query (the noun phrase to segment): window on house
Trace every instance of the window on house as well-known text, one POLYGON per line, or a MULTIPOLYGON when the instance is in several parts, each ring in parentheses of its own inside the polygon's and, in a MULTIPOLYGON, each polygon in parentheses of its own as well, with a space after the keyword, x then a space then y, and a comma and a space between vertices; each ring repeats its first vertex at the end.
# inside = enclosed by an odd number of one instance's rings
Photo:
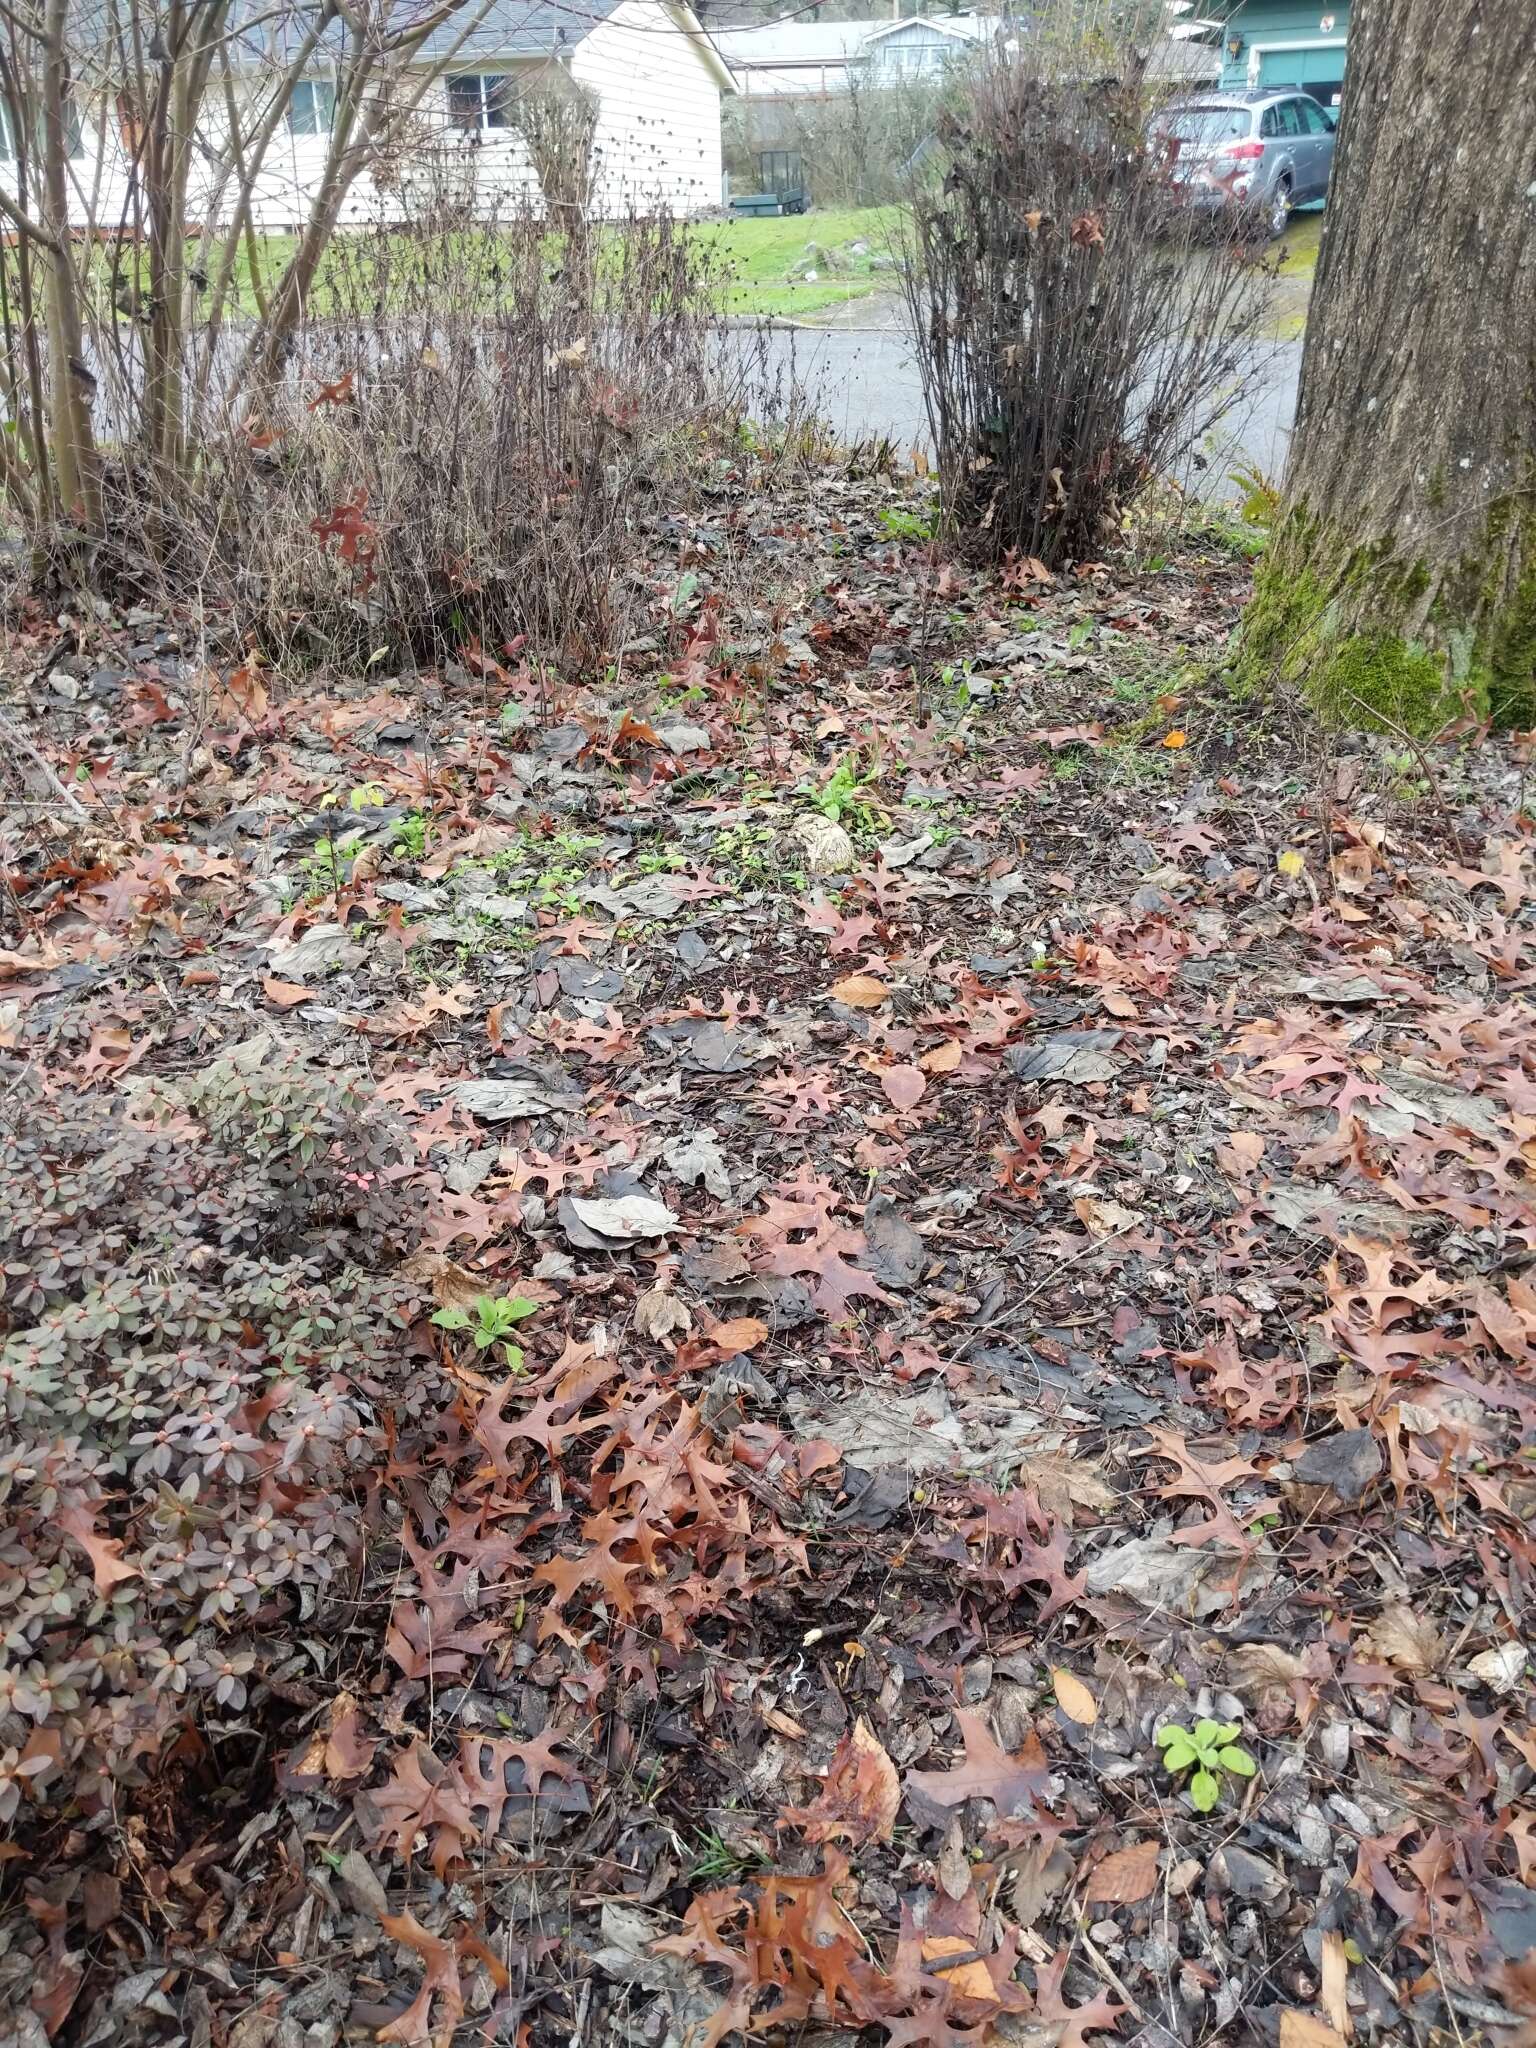
POLYGON ((333 82, 320 80, 298 80, 293 87, 288 110, 288 125, 293 136, 317 136, 329 133, 334 123, 335 89, 333 82))
MULTIPOLYGON (((72 160, 79 160, 85 155, 83 127, 77 106, 72 100, 66 103, 65 113, 66 133, 66 154, 72 160)), ((0 162, 13 162, 16 157, 12 109, 8 105, 0 106, 0 162)))
POLYGON ((498 74, 460 74, 449 76, 447 83, 449 112, 454 125, 467 131, 508 128, 511 124, 510 106, 513 95, 511 78, 498 74))

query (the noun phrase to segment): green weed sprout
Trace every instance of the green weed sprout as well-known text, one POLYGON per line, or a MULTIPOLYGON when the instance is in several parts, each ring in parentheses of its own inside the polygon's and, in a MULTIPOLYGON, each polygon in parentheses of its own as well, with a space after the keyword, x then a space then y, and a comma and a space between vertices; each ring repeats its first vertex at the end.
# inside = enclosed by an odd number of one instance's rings
POLYGON ((1224 1772, 1245 1778, 1254 1776, 1258 1768, 1252 1756, 1234 1740, 1240 1732, 1237 1724, 1224 1724, 1201 1718, 1192 1730, 1173 1723, 1162 1728, 1155 1739, 1163 1754, 1163 1766, 1172 1776, 1193 1769, 1188 1785, 1192 1805, 1201 1813, 1211 1812, 1220 1800, 1224 1772))
POLYGON ((432 1325, 446 1330, 468 1332, 477 1350, 484 1352, 499 1344, 509 1369, 516 1373, 523 1367, 524 1353, 520 1346, 508 1339, 521 1321, 536 1313, 538 1305, 522 1296, 500 1297, 481 1295, 475 1298, 473 1312, 461 1306, 442 1307, 431 1316, 432 1325))

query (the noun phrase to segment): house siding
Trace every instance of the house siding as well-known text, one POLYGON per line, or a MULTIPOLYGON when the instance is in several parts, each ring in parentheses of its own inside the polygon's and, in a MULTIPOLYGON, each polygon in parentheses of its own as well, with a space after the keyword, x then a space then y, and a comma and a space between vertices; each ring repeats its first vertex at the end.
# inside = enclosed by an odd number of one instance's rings
POLYGON ((1237 90, 1271 86, 1337 86, 1343 79, 1350 0, 1309 0, 1249 0, 1232 12, 1223 32, 1222 88, 1237 90), (1226 53, 1226 43, 1234 36, 1241 37, 1244 47, 1235 60, 1226 53), (1320 24, 1331 16, 1333 29, 1325 32, 1320 24))
POLYGON ((598 92, 601 108, 595 146, 599 155, 593 208, 605 219, 665 208, 680 216, 717 208, 722 202, 720 88, 700 57, 654 0, 621 0, 621 5, 579 45, 571 64, 572 77, 598 92))
MULTIPOLYGON (((720 86, 691 41, 658 0, 623 0, 575 49, 570 62, 572 75, 600 95, 594 213, 607 219, 663 207, 685 215, 721 205, 720 86)), ((440 194, 470 200, 486 215, 541 203, 538 181, 520 136, 508 129, 462 132, 449 117, 446 79, 437 79, 413 117, 412 135, 389 168, 361 172, 349 189, 341 214, 342 225, 393 224, 429 213, 440 194)), ((82 108, 83 155, 71 166, 70 223, 108 233, 133 228, 128 158, 115 122, 91 118, 100 109, 82 108)), ((274 136, 251 197, 256 227, 277 232, 304 222, 328 160, 329 136, 293 136, 285 126, 274 136)), ((195 166, 187 206, 190 227, 219 226, 233 216, 234 181, 218 182, 202 156, 195 166)), ((530 83, 555 60, 550 55, 499 60, 481 54, 453 68, 507 74, 530 83)), ((216 98, 209 105, 208 140, 216 151, 224 141, 216 98)), ((15 162, 0 161, 0 188, 15 194, 15 162)))

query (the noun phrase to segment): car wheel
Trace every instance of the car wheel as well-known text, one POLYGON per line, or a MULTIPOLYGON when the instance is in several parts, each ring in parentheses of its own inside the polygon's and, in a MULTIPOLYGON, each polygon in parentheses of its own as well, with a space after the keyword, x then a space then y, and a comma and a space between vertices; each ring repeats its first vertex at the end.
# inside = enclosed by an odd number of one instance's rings
POLYGON ((1291 182, 1288 177, 1282 177, 1277 183, 1270 203, 1269 228, 1271 238, 1277 239, 1286 233, 1293 207, 1291 182))

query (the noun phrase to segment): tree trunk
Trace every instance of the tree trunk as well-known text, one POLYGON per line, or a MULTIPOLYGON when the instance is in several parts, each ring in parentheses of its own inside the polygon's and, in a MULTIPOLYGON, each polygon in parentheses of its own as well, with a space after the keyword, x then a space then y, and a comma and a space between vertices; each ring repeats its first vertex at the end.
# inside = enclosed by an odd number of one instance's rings
POLYGON ((1507 723, 1536 721, 1536 13, 1530 0, 1356 0, 1331 198, 1305 343, 1298 417, 1283 505, 1245 620, 1238 666, 1249 685, 1296 684, 1334 722, 1435 731, 1462 706, 1507 723))

